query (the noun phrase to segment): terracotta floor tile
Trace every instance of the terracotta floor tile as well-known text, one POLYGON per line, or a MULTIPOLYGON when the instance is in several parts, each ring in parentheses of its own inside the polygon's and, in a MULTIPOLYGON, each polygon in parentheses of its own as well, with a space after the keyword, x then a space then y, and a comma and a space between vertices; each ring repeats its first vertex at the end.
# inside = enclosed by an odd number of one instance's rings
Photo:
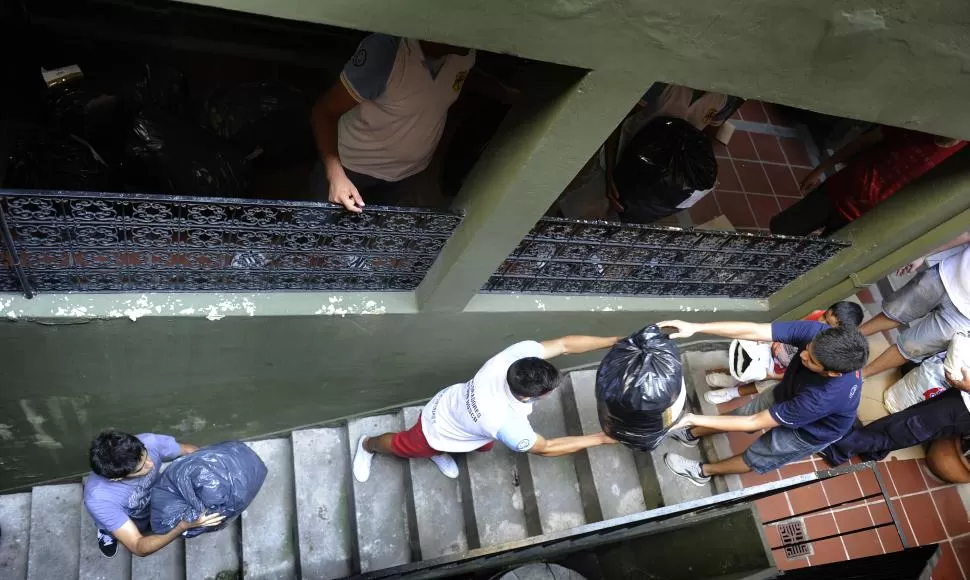
POLYGON ((907 497, 901 498, 908 519, 915 535, 916 542, 920 545, 924 545, 939 542, 947 537, 946 532, 928 493, 924 493, 907 497))
POLYGON ((740 193, 736 193, 720 191, 715 191, 714 194, 723 214, 737 229, 747 229, 756 228, 757 224, 747 202, 745 194, 740 193))
POLYGON ((741 191, 741 184, 734 169, 734 166, 731 160, 727 158, 719 158, 717 161, 718 169, 717 188, 722 190, 741 191))
POLYGON ((869 510, 874 524, 878 525, 884 523, 891 522, 892 517, 884 501, 879 501, 877 502, 868 504, 869 510))
POLYGON ((795 514, 798 515, 818 509, 828 505, 820 483, 814 483, 789 491, 789 497, 795 514))
POLYGON ((731 449, 735 454, 740 454, 744 452, 750 444, 754 442, 761 434, 752 434, 737 432, 733 432, 727 434, 730 443, 731 449))
POLYGON ((927 485, 928 489, 939 489, 948 486, 949 484, 938 479, 936 477, 929 468, 926 463, 925 459, 917 459, 917 463, 919 466, 922 474, 927 485))
POLYGON ((839 533, 834 516, 831 512, 824 512, 817 514, 804 517, 805 528, 809 538, 814 539, 818 539, 836 535, 839 533))
POLYGON ((773 524, 774 525, 769 525, 763 526, 763 530, 767 544, 770 548, 774 549, 782 546, 782 542, 778 528, 778 526, 773 524))
POLYGON ((802 462, 800 463, 794 463, 783 466, 780 470, 781 475, 783 479, 815 472, 816 470, 814 462, 802 462))
POLYGON ((933 571, 932 580, 965 580, 965 576, 961 570, 954 548, 949 541, 941 544, 941 556, 936 566, 933 571))
POLYGON ((768 123, 769 119, 760 101, 752 100, 747 100, 740 108, 738 112, 739 115, 743 120, 758 123, 768 123))
POLYGON ((967 512, 956 486, 934 490, 931 493, 938 511, 942 518, 948 537, 954 537, 970 533, 970 516, 967 512))
POLYGON ((867 530, 869 531, 855 533, 843 536, 843 540, 849 558, 853 559, 883 554, 884 552, 882 544, 876 531, 874 530, 867 530))
MULTIPOLYGON (((786 156, 788 163, 793 166, 798 166, 812 168, 812 164, 805 145, 801 140, 794 138, 789 138, 781 137, 779 141, 786 156)), ((800 179, 796 174, 796 178, 800 179)))
POLYGON ((840 532, 845 533, 870 527, 874 524, 867 506, 863 505, 849 509, 846 509, 834 512, 834 516, 839 528, 840 532))
POLYGON ((860 499, 864 496, 859 489, 859 485, 853 473, 826 479, 823 483, 830 505, 835 506, 841 503, 860 499))
POLYGON ((768 483, 776 482, 780 480, 779 472, 776 470, 764 474, 760 474, 752 471, 747 473, 741 474, 740 479, 744 488, 753 487, 753 486, 768 483))
POLYGON ((896 497, 899 495, 896 491, 889 469, 888 462, 880 462, 876 464, 878 468, 887 492, 892 497, 896 497))
POLYGON ((960 562, 965 575, 970 576, 970 536, 963 536, 965 537, 954 539, 952 541, 952 546, 959 562, 960 562))
POLYGON ((727 147, 731 158, 737 159, 758 160, 757 153, 747 131, 735 131, 727 147))
POLYGON ((757 508, 762 522, 768 522, 791 516, 791 510, 785 497, 785 494, 776 494, 756 501, 755 504, 757 508))
POLYGON ((763 164, 763 168, 767 175, 772 186, 774 193, 779 196, 783 196, 800 198, 799 184, 795 180, 790 168, 786 165, 767 164, 763 164))
POLYGON ((774 552, 775 563, 779 570, 793 570, 808 567, 811 565, 808 557, 800 557, 789 560, 785 555, 783 550, 779 550, 774 552))
POLYGON ((767 114, 770 124, 780 127, 792 127, 794 123, 788 110, 784 106, 766 102, 761 102, 762 106, 767 114))
POLYGON ((734 165, 743 189, 747 193, 773 194, 773 190, 761 163, 753 161, 734 160, 734 165))
POLYGON ((841 539, 838 538, 831 539, 813 543, 814 554, 810 558, 811 565, 817 565, 843 561, 847 560, 847 555, 841 539))
POLYGON ((799 198, 789 197, 777 197, 777 200, 782 211, 787 209, 799 201, 799 198))
POLYGON ((813 169, 809 167, 804 167, 793 165, 791 165, 790 168, 794 177, 796 181, 800 185, 805 178, 813 169))
POLYGON ((722 157, 729 157, 727 146, 716 140, 713 140, 713 148, 715 156, 719 158, 722 157))
POLYGON ((748 201, 757 223, 759 227, 767 229, 771 219, 781 211, 780 206, 773 195, 748 195, 748 201))
POLYGON ((857 480, 861 488, 864 495, 868 496, 880 493, 880 488, 875 475, 871 470, 866 470, 856 473, 857 480))
POLYGON ((694 205, 688 210, 691 220, 694 225, 699 225, 707 222, 721 214, 715 198, 712 194, 708 194, 694 205))
POLYGON ((884 550, 888 553, 899 551, 903 549, 899 535, 895 526, 886 526, 877 529, 877 532, 882 542, 884 550))
POLYGON ((897 517, 897 520, 900 524, 906 537, 909 548, 917 545, 917 542, 907 515, 903 506, 901 499, 893 499, 891 501, 897 517))
POLYGON ((927 487, 916 460, 887 461, 897 494, 901 496, 914 493, 925 491, 927 487))
POLYGON ((778 141, 778 138, 773 135, 767 134, 751 133, 750 136, 760 159, 767 162, 784 164, 787 165, 787 160, 783 151, 778 141))

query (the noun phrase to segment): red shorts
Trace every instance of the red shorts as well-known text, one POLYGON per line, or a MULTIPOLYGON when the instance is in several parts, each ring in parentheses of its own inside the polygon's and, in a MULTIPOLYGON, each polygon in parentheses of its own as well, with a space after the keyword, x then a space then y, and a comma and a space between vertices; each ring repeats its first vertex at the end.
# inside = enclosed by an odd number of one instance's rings
MULTIPOLYGON (((420 415, 415 425, 406 431, 394 434, 391 441, 391 448, 395 455, 404 458, 428 458, 443 453, 432 448, 428 442, 423 432, 421 419, 420 415)), ((494 446, 494 440, 479 448, 478 451, 483 452, 491 450, 494 446)))

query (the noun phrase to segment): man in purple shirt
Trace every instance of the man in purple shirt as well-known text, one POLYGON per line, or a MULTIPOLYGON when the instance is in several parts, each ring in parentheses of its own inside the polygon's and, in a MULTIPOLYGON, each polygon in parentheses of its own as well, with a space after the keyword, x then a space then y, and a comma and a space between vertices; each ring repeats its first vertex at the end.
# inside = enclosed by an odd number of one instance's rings
POLYGON ((677 328, 672 338, 685 338, 699 332, 740 339, 789 344, 800 349, 776 386, 759 394, 754 400, 725 416, 688 415, 669 432, 671 437, 688 447, 697 446, 700 437, 721 432, 765 432, 741 454, 716 463, 701 463, 671 452, 664 456, 665 463, 672 471, 699 486, 708 484, 712 476, 751 472, 765 473, 818 452, 842 438, 853 427, 861 397, 862 381, 860 370, 868 359, 868 342, 855 328, 847 326, 832 328, 825 324, 809 321, 779 322, 764 324, 741 322, 690 323, 674 320, 657 324, 677 328))
POLYGON ((145 433, 136 436, 115 431, 107 431, 96 436, 91 445, 90 462, 93 471, 84 484, 84 503, 98 529, 99 548, 106 557, 113 557, 117 550, 116 540, 121 542, 135 556, 146 556, 163 548, 187 530, 196 527, 218 526, 225 518, 219 514, 203 514, 196 522, 183 521, 165 535, 144 534, 149 531, 150 502, 151 488, 158 479, 162 463, 199 450, 196 446, 178 443, 172 436, 145 433))

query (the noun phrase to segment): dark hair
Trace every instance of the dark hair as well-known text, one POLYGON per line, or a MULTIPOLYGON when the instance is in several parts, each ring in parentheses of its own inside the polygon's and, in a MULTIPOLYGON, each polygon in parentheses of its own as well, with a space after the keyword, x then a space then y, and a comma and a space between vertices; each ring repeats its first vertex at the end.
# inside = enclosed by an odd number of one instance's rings
POLYGON ((864 317, 864 313, 862 308, 858 303, 846 301, 841 301, 833 304, 828 308, 834 315, 839 322, 840 326, 857 327, 862 321, 864 317))
POLYGON ((817 334, 812 342, 813 346, 813 355, 825 370, 843 373, 854 372, 864 367, 868 359, 868 343, 865 337, 854 327, 839 326, 834 328, 829 328, 817 334))
POLYGON ((144 445, 136 436, 116 431, 105 431, 96 436, 92 442, 90 450, 90 464, 93 472, 103 477, 110 479, 124 478, 138 469, 141 464, 143 455, 147 451, 144 445))
POLYGON ((509 367, 506 379, 512 394, 524 398, 534 398, 550 392, 559 386, 562 381, 562 375, 558 369, 547 361, 536 357, 528 357, 516 361, 509 367))

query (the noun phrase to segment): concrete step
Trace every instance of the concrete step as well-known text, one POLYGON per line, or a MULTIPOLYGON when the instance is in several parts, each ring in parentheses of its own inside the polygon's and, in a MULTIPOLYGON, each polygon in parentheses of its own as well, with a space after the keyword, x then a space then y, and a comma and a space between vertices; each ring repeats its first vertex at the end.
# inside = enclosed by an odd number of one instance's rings
MULTIPOLYGON (((407 514, 407 496, 405 478, 406 462, 396 457, 378 454, 373 460, 370 478, 365 484, 352 479, 359 563, 362 573, 410 562, 412 557, 409 536, 409 526, 407 514)), ((400 413, 351 420, 348 425, 348 450, 353 458, 360 436, 376 436, 388 432, 395 432, 403 430, 403 419, 400 413)))
MULTIPOLYGON (((576 456, 577 470, 580 481, 580 488, 583 493, 587 516, 589 520, 610 519, 644 511, 646 507, 643 491, 632 452, 622 445, 610 445, 590 449, 576 456), (599 516, 591 515, 590 504, 595 504, 599 516)), ((570 372, 570 383, 566 385, 563 401, 569 435, 590 434, 601 431, 595 396, 595 370, 570 372)))
POLYGON ((185 552, 186 580, 222 580, 226 578, 238 578, 242 570, 241 545, 241 523, 238 517, 223 529, 213 532, 204 533, 196 537, 186 539, 185 552))
POLYGON ((80 519, 79 544, 80 557, 79 574, 78 579, 83 580, 131 580, 131 562, 132 558, 125 546, 118 542, 117 552, 113 558, 106 558, 100 551, 97 538, 97 527, 82 501, 79 508, 81 515, 80 519))
POLYGON ((185 556, 185 539, 180 537, 154 554, 144 557, 131 557, 131 570, 132 578, 138 580, 182 580, 186 579, 185 556))
POLYGON ((32 580, 45 580, 57 578, 72 579, 77 577, 79 572, 79 541, 82 489, 80 484, 66 484, 34 487, 32 491, 31 503, 27 579, 32 580))
MULTIPOLYGON (((667 453, 676 453, 685 457, 701 461, 707 460, 700 445, 692 448, 686 447, 670 437, 664 439, 658 447, 651 452, 651 456, 656 476, 659 481, 661 493, 665 505, 673 505, 715 495, 714 479, 703 487, 698 487, 686 479, 675 474, 667 467, 663 460, 663 456, 667 453)), ((689 396, 684 409, 690 412, 698 412, 689 396)))
POLYGON ((500 443, 496 443, 493 450, 486 452, 475 452, 464 455, 466 468, 460 476, 471 500, 471 510, 466 509, 466 516, 474 519, 475 540, 469 542, 472 546, 487 547, 507 542, 524 539, 530 535, 525 513, 523 494, 516 454, 500 443))
POLYGON ((350 503, 351 479, 347 431, 343 428, 295 430, 292 436, 299 547, 302 578, 341 578, 353 573, 354 534, 350 503))
MULTIPOLYGON (((531 488, 532 494, 526 494, 526 498, 532 495, 535 501, 542 533, 551 533, 577 527, 586 524, 586 519, 573 455, 552 458, 529 454, 521 454, 529 471, 527 490, 531 488)), ((563 403, 564 390, 560 388, 548 394, 534 405, 530 421, 536 432, 548 439, 566 436, 566 430, 563 403)))
MULTIPOLYGON (((409 463, 409 488, 414 510, 414 528, 421 559, 428 559, 449 554, 467 551, 468 545, 465 528, 464 514, 459 481, 445 477, 429 459, 411 459, 409 463)), ((416 423, 422 411, 422 407, 408 407, 403 410, 405 427, 411 427, 416 423)))
POLYGON ((0 578, 14 580, 24 580, 27 576, 31 506, 31 493, 18 493, 20 494, 0 495, 0 578))
MULTIPOLYGON (((704 399, 704 395, 710 388, 706 383, 706 374, 708 370, 722 368, 726 368, 728 363, 728 350, 714 350, 711 351, 688 352, 684 354, 684 377, 689 390, 694 394, 700 413, 707 415, 719 415, 718 407, 709 403, 704 399)), ((703 438, 701 442, 701 451, 706 458, 711 461, 730 458, 733 454, 728 436, 722 433, 703 438)), ((720 493, 741 488, 740 476, 735 475, 714 478, 715 489, 720 493)))
POLYGON ((295 579, 297 575, 297 559, 295 496, 292 446, 289 438, 278 438, 247 443, 260 457, 269 471, 262 487, 254 500, 242 515, 242 540, 243 576, 247 579, 260 580, 295 579))

